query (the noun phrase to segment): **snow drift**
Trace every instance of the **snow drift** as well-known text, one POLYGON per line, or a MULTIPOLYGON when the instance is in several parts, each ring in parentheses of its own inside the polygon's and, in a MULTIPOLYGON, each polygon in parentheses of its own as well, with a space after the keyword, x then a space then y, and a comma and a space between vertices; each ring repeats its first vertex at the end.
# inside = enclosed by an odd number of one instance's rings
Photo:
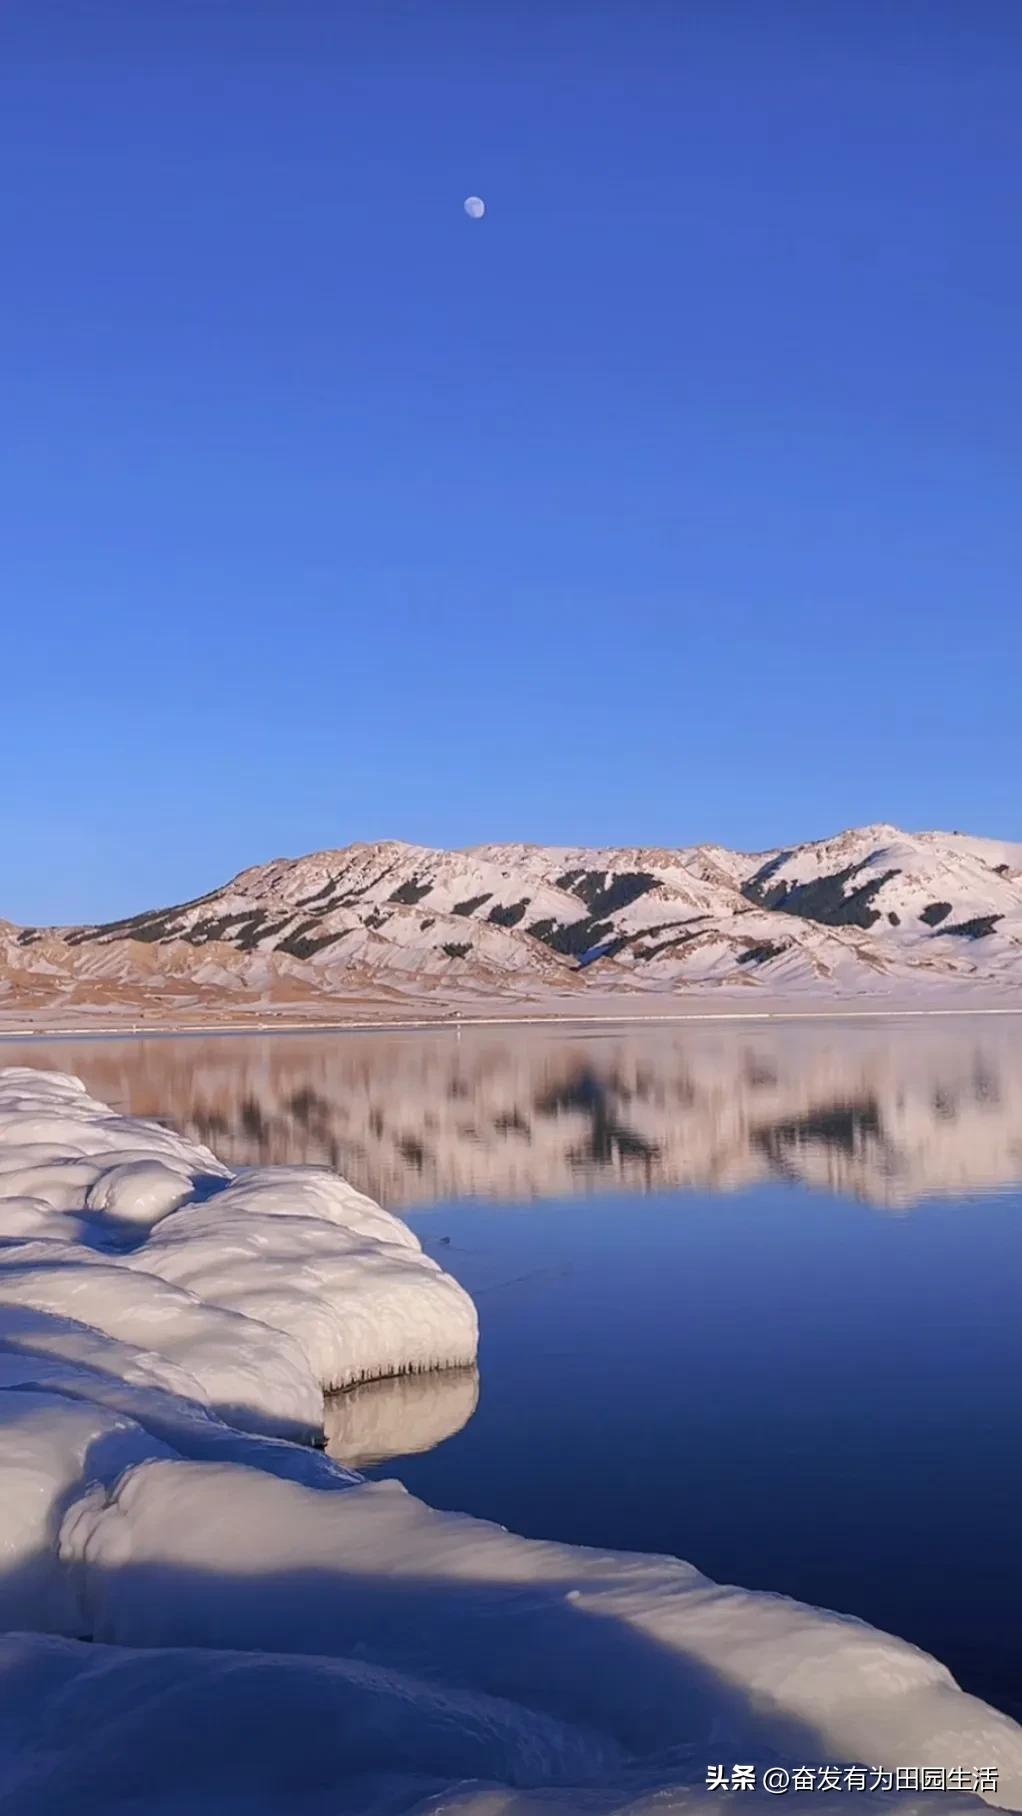
MULTIPOLYGON (((394 1483, 367 1483, 343 1466, 346 1430, 357 1448, 359 1418, 331 1420, 337 1462, 280 1434, 323 1433, 325 1388, 474 1361, 475 1309, 398 1221, 321 1169, 263 1169, 232 1178, 208 1151, 162 1128, 114 1116, 71 1079, 20 1070, 0 1073, 0 1192, 0 1300, 0 1669, 0 1803, 11 1812, 117 1811, 362 1812, 463 1811, 467 1816, 708 1810, 707 1764, 723 1760, 997 1769, 997 1803, 1022 1809, 1022 1729, 960 1690, 936 1660, 859 1622, 774 1596, 718 1586, 677 1559, 609 1554, 518 1538, 487 1523, 426 1508, 394 1483)), ((939 1798, 943 1812, 978 1807, 971 1796, 939 1798)), ((458 1374, 456 1396, 474 1396, 474 1375, 458 1374)), ((937 1798, 910 1794, 900 1808, 935 1807, 937 1798)))

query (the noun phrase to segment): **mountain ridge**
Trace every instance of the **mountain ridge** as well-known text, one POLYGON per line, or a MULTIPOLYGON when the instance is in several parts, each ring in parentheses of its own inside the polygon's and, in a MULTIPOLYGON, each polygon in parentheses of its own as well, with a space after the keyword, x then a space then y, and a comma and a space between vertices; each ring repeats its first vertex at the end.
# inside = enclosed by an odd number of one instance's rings
POLYGON ((482 844, 449 851, 392 839, 337 847, 244 868, 227 882, 187 901, 105 922, 21 928, 0 920, 0 1012, 46 1012, 62 1007, 175 1009, 373 1003, 380 1007, 606 997, 755 996, 838 998, 959 991, 971 985, 1002 993, 1022 992, 1022 844, 935 831, 913 834, 882 822, 798 845, 745 854, 707 843, 692 847, 597 847, 482 844))

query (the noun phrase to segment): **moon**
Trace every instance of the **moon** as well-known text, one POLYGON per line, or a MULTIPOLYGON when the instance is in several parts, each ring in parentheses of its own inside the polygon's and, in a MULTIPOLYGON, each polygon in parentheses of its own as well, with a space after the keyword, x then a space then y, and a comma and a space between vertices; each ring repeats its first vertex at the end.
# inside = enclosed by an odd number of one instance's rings
POLYGON ((472 220, 480 220, 486 212, 486 205, 482 198, 471 194, 463 203, 465 212, 472 220))

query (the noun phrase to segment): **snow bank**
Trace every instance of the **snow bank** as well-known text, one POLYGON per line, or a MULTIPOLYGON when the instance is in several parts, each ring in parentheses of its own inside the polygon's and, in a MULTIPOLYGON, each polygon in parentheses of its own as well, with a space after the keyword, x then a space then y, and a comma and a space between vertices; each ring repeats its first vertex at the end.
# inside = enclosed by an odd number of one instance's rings
POLYGON ((737 1758, 769 1751, 831 1759, 938 1766, 959 1757, 1000 1767, 1004 1789, 1022 1802, 1022 1730, 961 1691, 936 1660, 863 1624, 773 1596, 717 1586, 678 1560, 609 1554, 518 1538, 486 1523, 429 1509, 393 1482, 363 1483, 336 1497, 231 1467, 156 1460, 128 1468, 113 1488, 99 1484, 73 1504, 62 1522, 58 1550, 95 1638, 106 1643, 201 1647, 226 1644, 244 1650, 351 1656, 416 1677, 443 1674, 446 1683, 545 1711, 570 1724, 594 1728, 630 1755, 651 1755, 682 1744, 705 1747, 711 1735, 737 1758))
MULTIPOLYGON (((509 1786, 580 1780, 619 1761, 613 1747, 531 1711, 351 1661, 200 1651, 110 1649, 20 1635, 0 1640, 0 1798, 7 1816, 63 1810, 103 1816, 113 1807, 180 1816, 180 1812, 291 1813, 411 1810, 460 1779, 495 1780, 509 1786)), ((478 1812, 502 1807, 483 1789, 457 1807, 478 1812)))
MULTIPOLYGON (((8 1306, 0 1310, 0 1389, 40 1390, 124 1416, 181 1456, 197 1460, 227 1458, 281 1477, 327 1488, 347 1485, 359 1479, 351 1471, 329 1461, 321 1451, 242 1433, 224 1423, 199 1401, 189 1398, 186 1377, 184 1391, 175 1392, 153 1376, 153 1357, 78 1324, 8 1306)), ((7 1401, 12 1412, 18 1403, 7 1401)))
MULTIPOLYGON (((999 1804, 1022 1809, 1022 1729, 961 1691, 936 1660, 861 1623, 774 1596, 714 1585, 688 1564, 524 1540, 486 1523, 427 1508, 394 1483, 367 1484, 319 1452, 271 1435, 282 1427, 322 1427, 324 1385, 474 1359, 472 1304, 397 1221, 320 1169, 261 1169, 232 1179, 211 1155, 164 1129, 115 1117, 71 1080, 23 1071, 0 1074, 0 1176, 17 1184, 0 1206, 0 1629, 0 1805, 8 1812, 206 1811, 287 1813, 457 1811, 467 1816, 712 1810, 707 1764, 740 1761, 996 1768, 999 1804)), ((450 1375, 454 1403, 405 1381, 388 1408, 368 1390, 330 1410, 331 1450, 344 1458, 364 1448, 384 1442, 396 1404, 417 1401, 424 1428, 469 1416, 476 1389, 472 1371, 450 1375)), ((977 1806, 965 1795, 938 1799, 944 1814, 977 1806)), ((902 1811, 937 1807, 936 1797, 899 1798, 902 1811)))
POLYGON ((137 1425, 99 1407, 68 1401, 57 1393, 26 1390, 0 1393, 0 1480, 3 1495, 0 1594, 0 1628, 11 1629, 22 1625, 65 1633, 87 1631, 75 1606, 72 1581, 59 1562, 59 1535, 63 1512, 90 1484, 115 1482, 123 1470, 140 1459, 169 1454, 137 1425))
POLYGON ((410 1231, 342 1183, 294 1166, 241 1179, 201 1207, 187 1207, 162 1221, 131 1261, 134 1266, 190 1292, 207 1304, 245 1313, 293 1337, 320 1387, 334 1390, 366 1379, 472 1363, 476 1353, 477 1331, 474 1307, 464 1291, 422 1252, 410 1231))
POLYGON ((370 1378, 473 1363, 477 1344, 477 1317, 470 1297, 425 1254, 407 1226, 324 1169, 311 1167, 251 1169, 233 1177, 208 1150, 159 1125, 116 1116, 88 1096, 78 1080, 14 1067, 0 1074, 0 1304, 26 1306, 57 1318, 77 1319, 148 1354, 153 1381, 210 1407, 231 1423, 267 1435, 309 1438, 323 1429, 323 1392, 370 1378))
POLYGON ((57 1318, 76 1318, 103 1333, 146 1351, 153 1380, 216 1409, 221 1416, 247 1430, 312 1439, 322 1422, 322 1394, 299 1343, 278 1327, 209 1305, 198 1296, 78 1246, 39 1241, 9 1243, 0 1249, 0 1309, 17 1304, 57 1318))

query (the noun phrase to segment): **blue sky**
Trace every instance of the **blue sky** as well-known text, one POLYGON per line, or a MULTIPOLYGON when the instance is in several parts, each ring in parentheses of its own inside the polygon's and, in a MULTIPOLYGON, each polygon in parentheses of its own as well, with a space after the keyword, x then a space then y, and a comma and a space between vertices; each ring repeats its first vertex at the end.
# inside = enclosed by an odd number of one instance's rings
POLYGON ((877 819, 1020 836, 1020 238, 1022 14, 1010 0, 901 0, 892 8, 850 0, 517 0, 346 5, 339 0, 4 0, 1 6, 0 571, 5 775, 0 914, 18 920, 95 918, 190 896, 252 862, 357 839, 774 845, 877 819), (488 201, 480 224, 462 213, 469 192, 488 201))

